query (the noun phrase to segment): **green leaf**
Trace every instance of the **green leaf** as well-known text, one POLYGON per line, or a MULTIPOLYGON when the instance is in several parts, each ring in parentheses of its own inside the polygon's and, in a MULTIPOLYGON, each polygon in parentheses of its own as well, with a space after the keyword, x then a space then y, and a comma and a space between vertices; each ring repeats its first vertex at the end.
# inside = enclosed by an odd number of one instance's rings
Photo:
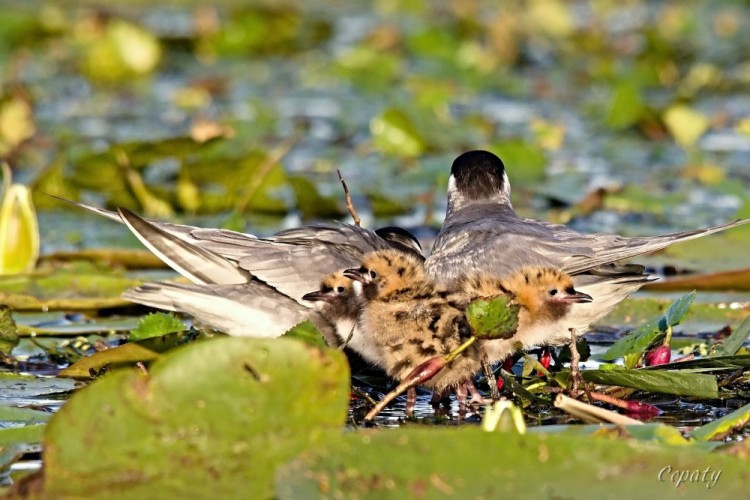
POLYGON ((677 143, 686 149, 693 146, 696 142, 710 126, 709 118, 703 114, 685 105, 678 104, 668 108, 664 113, 663 118, 665 124, 677 143))
POLYGON ((750 404, 748 404, 720 418, 702 426, 692 430, 690 434, 693 438, 699 441, 705 441, 717 439, 722 439, 731 432, 742 428, 750 422, 750 404))
POLYGON ((640 354, 660 337, 663 333, 660 327, 661 318, 647 323, 635 329, 612 345, 601 357, 605 360, 614 360, 632 354, 640 354))
POLYGON ((672 304, 667 310, 662 317, 651 321, 634 330, 611 346, 601 357, 605 360, 613 360, 631 354, 641 353, 656 341, 666 330, 668 326, 673 326, 679 323, 689 310, 690 306, 695 298, 696 294, 694 291, 681 297, 672 304))
MULTIPOLYGON (((336 197, 326 197, 321 195, 314 184, 306 178, 300 175, 289 176, 289 182, 295 194, 296 202, 297 207, 304 219, 322 218, 321 219, 339 218, 344 214, 339 207, 336 197)), ((343 199, 342 193, 341 199, 343 199)))
POLYGON ((137 363, 150 363, 160 358, 160 354, 164 353, 177 346, 190 341, 202 339, 211 336, 202 332, 198 333, 193 330, 175 332, 159 336, 149 337, 104 350, 79 359, 71 365, 59 372, 60 377, 79 379, 89 379, 98 376, 102 370, 133 366, 137 363))
POLYGON ((44 441, 44 498, 90 497, 93 491, 98 497, 139 498, 232 498, 238 496, 238 488, 255 498, 274 497, 273 481, 276 468, 305 450, 337 438, 346 420, 350 381, 346 358, 340 351, 309 347, 298 341, 279 339, 265 340, 231 337, 220 337, 210 341, 194 343, 172 351, 152 365, 147 374, 134 370, 121 370, 95 381, 72 397, 49 422, 44 441))
POLYGON ((750 368, 750 355, 736 355, 732 356, 720 356, 705 358, 701 358, 690 360, 670 363, 658 366, 643 368, 646 370, 660 370, 669 369, 667 370, 677 369, 682 371, 690 369, 713 370, 735 370, 739 368, 750 368))
MULTIPOLYGON (((9 470, 11 465, 15 463, 23 457, 27 453, 31 451, 38 452, 39 448, 38 444, 27 444, 15 442, 15 440, 11 437, 11 443, 3 446, 0 449, 0 470, 5 473, 9 470)), ((19 428, 1 429, 0 434, 6 431, 14 431, 9 434, 11 436, 15 434, 19 428)), ((38 431, 40 437, 41 439, 42 430, 38 431)))
POLYGON ((82 386, 81 382, 76 382, 68 379, 53 377, 47 377, 0 372, 0 393, 4 398, 11 399, 24 398, 24 399, 63 393, 69 392, 82 386))
POLYGON ((651 392, 714 399, 719 398, 717 382, 715 376, 693 373, 673 372, 650 370, 633 370, 624 369, 620 370, 586 370, 581 373, 585 381, 600 384, 629 387, 651 392))
POLYGON ((15 427, 0 429, 0 450, 5 447, 15 444, 24 443, 30 444, 34 443, 38 443, 42 441, 42 436, 45 428, 45 424, 39 424, 35 425, 29 425, 21 427, 15 427))
POLYGON ((723 342, 716 347, 710 355, 711 357, 730 356, 734 355, 740 349, 750 336, 750 316, 743 321, 741 325, 734 330, 723 342))
POLYGON ((424 153, 427 147, 426 142, 417 129, 412 120, 403 110, 396 108, 390 108, 371 120, 370 127, 374 146, 387 154, 408 157, 417 157, 424 153))
POLYGON ((538 145, 519 139, 513 139, 493 144, 489 150, 502 158, 506 165, 513 167, 513 179, 514 185, 537 185, 544 178, 548 162, 545 153, 538 145))
MULTIPOLYGON (((576 341, 576 347, 580 357, 580 361, 585 362, 591 357, 591 348, 585 337, 578 337, 576 341)), ((566 363, 571 361, 571 354, 569 345, 563 345, 559 352, 557 358, 560 363, 566 363)))
POLYGON ((0 352, 9 355, 18 343, 19 339, 18 333, 18 329, 12 315, 10 308, 4 305, 0 305, 0 352))
POLYGON ((635 81, 629 79, 619 82, 615 87, 611 100, 609 112, 606 118, 607 125, 611 128, 617 130, 628 128, 636 123, 644 109, 644 104, 640 93, 640 89, 635 81))
POLYGON ((690 307, 696 296, 696 292, 692 291, 681 297, 670 306, 664 314, 664 318, 668 326, 674 326, 680 323, 681 321, 689 311, 690 307))
POLYGON ((518 313, 521 308, 517 305, 509 305, 509 298, 505 296, 499 296, 488 301, 480 299, 473 302, 466 308, 466 317, 474 333, 478 338, 503 339, 509 339, 516 333, 518 325, 518 313))
POLYGON ((131 304, 119 296, 128 288, 138 285, 141 281, 110 269, 106 270, 89 262, 71 262, 63 265, 49 266, 42 266, 32 274, 9 276, 0 276, 0 302, 16 310, 91 310, 112 307, 120 307, 131 304))
POLYGON ((25 141, 33 137, 37 130, 34 118, 34 110, 28 98, 24 98, 19 95, 14 96, 11 94, 8 99, 3 99, 0 103, 0 156, 6 158, 20 145, 25 141))
POLYGON ((123 345, 101 351, 89 356, 84 357, 59 372, 58 376, 79 379, 87 379, 95 376, 105 368, 115 368, 134 365, 139 362, 148 363, 160 358, 159 354, 136 343, 130 342, 123 345))
POLYGON ((81 40, 84 50, 82 65, 86 75, 97 81, 108 83, 115 83, 128 80, 134 76, 146 74, 154 70, 161 57, 161 47, 159 41, 154 34, 138 26, 119 19, 114 19, 106 24, 103 30, 99 32, 93 30, 100 35, 81 40))
POLYGON ((286 338, 291 338, 299 340, 311 346, 324 347, 327 345, 323 335, 311 321, 307 320, 293 327, 283 335, 286 338))
POLYGON ((283 466, 276 476, 277 497, 283 500, 325 497, 338 498, 567 498, 620 498, 625 491, 658 491, 659 498, 668 499, 684 497, 712 486, 710 476, 705 483, 682 483, 678 489, 668 474, 672 471, 704 471, 709 463, 711 472, 722 471, 715 488, 722 496, 742 498, 746 496, 746 483, 741 480, 747 474, 747 461, 720 454, 710 454, 690 446, 671 446, 649 441, 632 441, 613 438, 617 430, 602 433, 602 426, 593 435, 582 435, 566 432, 555 433, 537 432, 521 435, 511 432, 483 432, 479 429, 465 427, 458 429, 405 428, 394 432, 357 432, 303 453, 293 461, 283 466))
POLYGON ((522 384, 518 383, 513 375, 504 371, 501 371, 500 375, 508 388, 516 396, 522 399, 544 403, 546 403, 546 400, 527 390, 522 384))
POLYGON ((670 425, 652 423, 649 424, 628 426, 627 431, 630 436, 641 441, 654 441, 665 444, 678 446, 689 445, 688 441, 677 428, 670 425))
POLYGON ((164 313, 159 312, 155 313, 151 313, 142 318, 138 326, 130 333, 129 340, 139 340, 152 337, 155 337, 186 330, 187 326, 183 323, 172 313, 164 313))
POLYGON ((8 406, 4 405, 0 405, 0 421, 7 422, 14 422, 35 423, 46 422, 52 415, 52 413, 44 411, 36 410, 29 408, 23 408, 11 406, 8 406))

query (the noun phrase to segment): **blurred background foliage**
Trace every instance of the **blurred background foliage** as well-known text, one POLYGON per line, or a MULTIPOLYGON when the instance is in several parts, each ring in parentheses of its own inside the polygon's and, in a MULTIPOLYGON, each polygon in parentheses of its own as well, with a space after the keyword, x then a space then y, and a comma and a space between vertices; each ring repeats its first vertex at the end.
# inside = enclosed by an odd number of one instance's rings
MULTIPOLYGON (((0 155, 13 166, 15 179, 31 186, 38 209, 59 211, 62 205, 42 192, 112 207, 125 206, 154 217, 192 217, 198 214, 243 215, 252 230, 298 224, 302 220, 347 216, 335 169, 341 169, 366 220, 397 217, 405 225, 439 224, 444 208, 444 190, 452 159, 461 151, 486 147, 504 157, 515 189, 514 200, 523 213, 571 223, 579 229, 645 233, 710 224, 748 211, 747 185, 750 180, 750 5, 746 2, 672 1, 468 1, 382 0, 357 4, 320 0, 313 2, 134 2, 122 7, 105 2, 1 2, 0 59, 3 68, 0 101, 0 155)), ((74 246, 86 238, 60 235, 59 216, 41 216, 47 247, 74 246)))

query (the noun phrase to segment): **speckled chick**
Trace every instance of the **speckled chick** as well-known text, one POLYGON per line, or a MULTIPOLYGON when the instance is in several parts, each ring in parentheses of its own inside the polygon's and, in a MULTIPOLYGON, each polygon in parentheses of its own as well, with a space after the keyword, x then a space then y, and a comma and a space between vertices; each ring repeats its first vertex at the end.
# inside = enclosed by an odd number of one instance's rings
POLYGON ((363 334, 357 323, 357 318, 363 306, 363 301, 360 284, 344 276, 343 271, 337 271, 324 278, 321 283, 319 290, 305 294, 302 299, 314 303, 315 310, 332 324, 340 344, 349 347, 370 363, 380 366, 381 362, 381 351, 372 338, 363 334))
POLYGON ((575 289, 572 278, 567 274, 555 269, 546 267, 525 267, 505 279, 479 274, 474 274, 452 283, 449 299, 459 307, 464 309, 475 299, 487 299, 503 295, 512 297, 511 303, 521 306, 518 315, 518 325, 514 334, 508 338, 489 340, 484 342, 483 346, 491 362, 501 361, 514 352, 516 345, 520 343, 524 348, 546 344, 556 339, 554 325, 568 314, 573 304, 592 302, 592 297, 575 289))
MULTIPOLYGON (((383 250, 364 255, 360 268, 344 270, 344 275, 362 284, 361 292, 364 302, 356 324, 363 334, 371 337, 380 349, 380 364, 391 377, 401 381, 416 367, 431 358, 448 354, 460 346, 472 333, 463 311, 448 299, 451 291, 438 285, 426 276, 422 262, 410 255, 396 250, 383 250)), ((471 346, 425 385, 439 393, 454 389, 468 380, 481 369, 480 359, 481 341, 471 346)))

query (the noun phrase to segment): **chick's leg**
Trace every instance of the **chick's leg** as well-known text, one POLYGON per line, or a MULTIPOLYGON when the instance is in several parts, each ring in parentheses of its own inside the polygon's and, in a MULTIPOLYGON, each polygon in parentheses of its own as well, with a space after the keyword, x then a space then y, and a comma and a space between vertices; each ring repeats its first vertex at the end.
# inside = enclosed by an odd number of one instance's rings
MULTIPOLYGON (((485 398, 479 391, 471 380, 467 380, 464 384, 468 392, 471 397, 471 403, 480 405, 490 403, 494 400, 489 398, 485 398)), ((494 382, 495 386, 496 388, 496 382, 494 382)))
POLYGON ((415 388, 411 388, 407 390, 406 410, 405 410, 407 418, 413 416, 414 408, 416 403, 417 395, 415 388))
POLYGON ((571 368, 570 385, 570 396, 576 398, 579 394, 579 385, 583 385, 583 380, 580 371, 579 362, 580 364, 580 355, 577 348, 578 331, 572 327, 570 330, 571 336, 570 349, 571 355, 570 370, 571 368))
MULTIPOLYGON (((466 413, 467 407, 467 382, 462 382, 455 388, 455 392, 459 405, 459 414, 466 413)), ((471 385, 473 386, 473 382, 471 385)))

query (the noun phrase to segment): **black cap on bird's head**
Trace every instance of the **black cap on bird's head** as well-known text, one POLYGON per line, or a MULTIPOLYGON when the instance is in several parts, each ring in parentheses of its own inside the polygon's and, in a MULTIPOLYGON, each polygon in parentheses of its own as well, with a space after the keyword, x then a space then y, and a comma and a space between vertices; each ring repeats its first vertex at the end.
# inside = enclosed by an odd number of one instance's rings
POLYGON ((449 210, 458 209, 472 202, 490 202, 506 204, 510 205, 510 184, 502 160, 491 152, 480 150, 463 153, 455 159, 452 166, 448 192, 449 200, 449 210))
POLYGON ((397 226, 388 226, 374 230, 376 234, 387 241, 393 247, 408 253, 412 253, 416 257, 424 261, 424 257, 422 254, 422 247, 418 240, 412 233, 405 229, 397 226))

